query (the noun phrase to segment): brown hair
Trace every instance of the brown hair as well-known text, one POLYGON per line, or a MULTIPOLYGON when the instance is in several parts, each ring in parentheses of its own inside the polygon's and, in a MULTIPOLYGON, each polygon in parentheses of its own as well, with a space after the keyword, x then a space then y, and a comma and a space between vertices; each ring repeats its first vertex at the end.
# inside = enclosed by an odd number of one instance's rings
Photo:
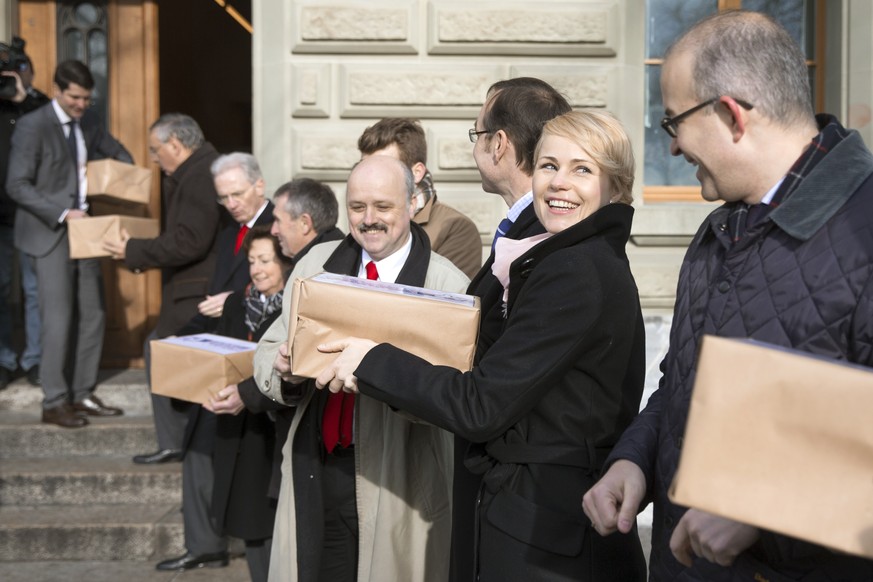
POLYGON ((407 118, 385 118, 364 130, 358 141, 358 148, 362 155, 370 155, 393 144, 397 145, 400 155, 400 159, 408 168, 419 162, 426 165, 427 155, 427 145, 425 133, 418 120, 407 118))

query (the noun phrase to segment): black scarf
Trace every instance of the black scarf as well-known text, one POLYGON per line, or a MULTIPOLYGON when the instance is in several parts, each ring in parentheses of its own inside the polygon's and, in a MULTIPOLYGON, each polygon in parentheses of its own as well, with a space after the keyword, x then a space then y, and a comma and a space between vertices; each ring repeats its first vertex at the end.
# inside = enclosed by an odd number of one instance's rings
POLYGON ((245 324, 250 333, 255 333, 264 321, 272 314, 282 309, 282 301, 284 289, 269 297, 265 297, 251 282, 246 288, 244 301, 245 311, 245 324))

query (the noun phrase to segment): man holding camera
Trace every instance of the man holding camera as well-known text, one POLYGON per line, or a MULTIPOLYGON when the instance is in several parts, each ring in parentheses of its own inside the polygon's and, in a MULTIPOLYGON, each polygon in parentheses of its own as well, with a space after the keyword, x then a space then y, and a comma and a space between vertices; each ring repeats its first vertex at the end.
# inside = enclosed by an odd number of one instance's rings
POLYGON ((10 308, 14 270, 13 226, 16 206, 6 192, 5 185, 12 132, 18 119, 23 115, 49 102, 49 98, 31 86, 33 75, 32 63, 24 52, 25 40, 14 36, 11 45, 0 44, 0 389, 7 387, 19 365, 32 385, 39 385, 40 339, 40 326, 36 277, 32 261, 22 251, 17 252, 24 303, 25 346, 19 361, 13 346, 12 335, 14 318, 10 308))

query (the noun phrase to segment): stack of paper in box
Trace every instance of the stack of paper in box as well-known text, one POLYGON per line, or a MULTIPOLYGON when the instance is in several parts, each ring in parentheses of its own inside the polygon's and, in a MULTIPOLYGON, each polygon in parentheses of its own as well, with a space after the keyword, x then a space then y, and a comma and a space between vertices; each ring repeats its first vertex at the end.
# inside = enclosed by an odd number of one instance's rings
POLYGON ((479 301, 476 297, 332 274, 325 273, 306 279, 294 280, 289 327, 289 341, 293 374, 303 377, 315 377, 336 358, 336 354, 324 354, 315 349, 319 344, 352 336, 369 339, 381 343, 389 343, 419 356, 433 364, 450 366, 466 372, 471 368, 477 340, 480 314, 479 301))
POLYGON ((92 205, 92 212, 102 215, 67 221, 71 258, 78 259, 110 256, 103 248, 104 240, 119 240, 122 227, 134 238, 150 238, 158 236, 160 232, 159 220, 136 216, 143 213, 144 206, 149 202, 152 170, 111 159, 89 161, 86 168, 88 188, 87 196, 92 205), (96 211, 98 205, 103 209, 102 213, 96 211))
POLYGON ((252 377, 255 343, 211 334, 197 334, 151 341, 151 389, 153 393, 202 404, 219 391, 227 386, 252 377))
POLYGON ((873 558, 873 369, 855 366, 757 342, 706 336, 702 343, 695 384, 679 467, 670 494, 672 502, 698 509, 845 552, 873 558))

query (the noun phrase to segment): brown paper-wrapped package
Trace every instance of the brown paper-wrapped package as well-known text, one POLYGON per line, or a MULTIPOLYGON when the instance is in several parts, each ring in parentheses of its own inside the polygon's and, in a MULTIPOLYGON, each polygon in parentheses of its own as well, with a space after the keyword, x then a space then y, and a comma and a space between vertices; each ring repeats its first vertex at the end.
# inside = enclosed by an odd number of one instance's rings
POLYGON ((103 247, 104 240, 115 241, 120 240, 122 227, 126 230, 132 238, 154 238, 160 234, 160 225, 157 219, 142 218, 119 215, 107 215, 109 216, 88 217, 67 221, 70 252, 70 258, 79 259, 111 256, 103 247))
POLYGON ((227 386, 252 377, 255 343, 211 334, 197 334, 151 341, 151 389, 153 393, 202 404, 219 391, 227 386))
POLYGON ((706 336, 703 341, 680 462, 670 493, 671 501, 842 551, 873 558, 873 369, 836 362, 757 342, 706 336))
POLYGON ((471 369, 477 341, 480 311, 478 298, 470 296, 324 273, 308 279, 295 279, 289 322, 289 344, 291 348, 291 363, 294 375, 313 378, 336 358, 336 354, 323 354, 315 348, 319 344, 352 336, 389 343, 423 358, 433 364, 450 366, 465 371, 471 369))
POLYGON ((151 188, 152 170, 111 159, 102 159, 88 162, 86 171, 88 188, 87 193, 88 198, 108 198, 114 201, 142 204, 148 204, 151 188))

